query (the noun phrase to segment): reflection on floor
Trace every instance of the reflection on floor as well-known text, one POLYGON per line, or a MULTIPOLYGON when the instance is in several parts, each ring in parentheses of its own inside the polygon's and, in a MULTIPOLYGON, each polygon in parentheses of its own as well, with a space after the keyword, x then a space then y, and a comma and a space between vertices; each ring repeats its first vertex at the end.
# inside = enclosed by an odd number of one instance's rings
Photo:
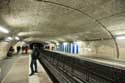
POLYGON ((9 71, 2 81, 2 83, 52 83, 51 79, 49 77, 46 72, 43 68, 39 62, 38 63, 38 71, 39 73, 29 77, 28 76, 30 72, 29 65, 28 65, 30 61, 29 58, 30 60, 29 56, 25 55, 26 56, 21 56, 17 58, 17 59, 13 65, 10 69, 9 71))
POLYGON ((10 70, 6 76, 3 80, 2 83, 28 83, 28 56, 20 56, 16 61, 13 66, 10 70))

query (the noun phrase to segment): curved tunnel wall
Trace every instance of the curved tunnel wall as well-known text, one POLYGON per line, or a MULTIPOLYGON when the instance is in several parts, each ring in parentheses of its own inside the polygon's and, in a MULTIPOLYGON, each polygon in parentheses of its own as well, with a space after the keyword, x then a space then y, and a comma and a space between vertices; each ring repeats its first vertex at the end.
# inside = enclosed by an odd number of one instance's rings
MULTIPOLYGON (((84 40, 88 40, 87 42, 87 46, 89 46, 96 52, 85 52, 89 54, 86 55, 91 55, 101 57, 108 58, 112 58, 114 59, 119 57, 119 49, 116 41, 109 29, 107 29, 107 27, 104 20, 104 22, 103 22, 99 19, 98 21, 97 18, 99 17, 95 17, 89 13, 83 10, 81 10, 78 8, 73 7, 71 3, 70 7, 69 5, 62 4, 57 1, 57 2, 54 0, 55 1, 45 0, 36 0, 36 1, 40 1, 45 3, 39 3, 39 5, 34 3, 36 2, 34 0, 33 4, 32 1, 30 5, 28 4, 25 4, 29 6, 29 7, 33 5, 31 5, 32 4, 36 7, 34 7, 34 9, 35 11, 38 7, 41 9, 37 9, 44 14, 49 13, 50 17, 50 19, 48 19, 54 26, 55 27, 47 26, 50 28, 55 29, 56 32, 60 31, 60 28, 64 28, 64 30, 67 30, 67 32, 64 31, 62 30, 60 33, 64 35, 66 32, 66 35, 70 32, 72 37, 75 37, 71 34, 78 33, 80 32, 78 31, 85 32, 90 31, 90 33, 88 35, 87 33, 80 36, 79 35, 77 36, 81 38, 73 38, 71 39, 78 40, 76 39, 84 40), (61 26, 66 23, 70 25, 68 26, 61 26), (62 9, 58 11, 58 14, 57 11, 55 12, 56 9, 59 9, 57 8, 62 9), (94 35, 95 32, 101 32, 98 34, 94 35), (45 8, 42 7, 41 4, 44 4, 45 6, 45 8), (64 15, 64 19, 62 19, 63 13, 67 15, 64 15), (64 10, 68 10, 64 12, 66 13, 61 12, 64 10), (75 29, 77 28, 81 28, 79 30, 75 29), (53 19, 54 23, 51 22, 52 21, 53 19), (73 20, 73 22, 69 22, 73 20), (98 39, 102 39, 100 40, 98 40, 98 39), (72 13, 74 14, 69 14, 72 13), (58 23, 56 22, 59 21, 58 23), (59 22, 59 27, 58 25, 59 22), (55 26, 56 25, 57 23, 57 26, 55 26), (47 13, 46 11, 47 9, 47 13), (57 16, 56 14, 57 12, 57 16), (61 14, 62 16, 60 16, 61 14), (74 32, 73 30, 74 28, 74 32), (96 38, 97 40, 96 42, 96 38), (68 19, 65 19, 66 18, 68 19), (84 19, 86 20, 83 20, 84 19), (64 21, 64 24, 63 23, 64 21), (73 27, 74 26, 76 27, 73 27), (90 39, 87 39, 88 38, 90 39)), ((16 10, 16 7, 14 11, 12 11, 16 5, 15 4, 15 3, 19 3, 19 5, 23 5, 23 2, 26 2, 24 1, 22 1, 22 3, 10 1, 12 2, 8 5, 10 9, 11 10, 7 11, 5 8, 6 11, 13 15, 14 13, 14 12, 18 11, 19 12, 18 13, 22 13, 17 10, 21 9, 19 7, 21 6, 18 6, 16 10)), ((39 30, 38 28, 40 28, 42 25, 41 26, 35 29, 30 28, 30 30, 39 30)), ((25 11, 25 7, 24 9, 22 7, 22 9, 27 16, 28 13, 26 12, 25 11)), ((14 19, 18 21, 16 18, 18 17, 22 17, 23 15, 21 14, 19 14, 21 15, 14 18, 14 19)), ((109 8, 105 10, 109 11, 109 9, 115 9, 113 8, 109 6, 111 8, 109 8)), ((107 6, 108 2, 106 3, 103 2, 104 4, 102 4, 101 5, 106 6, 104 5, 105 3, 107 6)), ((27 27, 25 28, 24 26, 24 31, 28 30, 27 29, 27 27)), ((50 29, 45 29, 45 32, 49 30, 50 29)), ((115 0, 113 0, 111 2, 114 1, 114 3, 116 3, 115 0)), ((100 12, 95 12, 98 13, 100 15, 101 15, 100 12)), ((44 33, 44 29, 41 28, 43 31, 44 33)), ((97 6, 99 5, 100 8, 100 5, 99 3, 97 6)), ((39 14, 40 14, 37 10, 37 12, 39 14)), ((13 31, 13 27, 11 27, 12 29, 13 31)), ((20 31, 22 28, 18 30, 20 31)), ((36 15, 36 14, 35 12, 34 15, 36 15)), ((4 16, 3 19, 5 20, 4 16)), ((32 14, 30 15, 31 17, 32 15, 32 14)), ((26 16, 24 14, 24 17, 26 16)), ((36 28, 38 26, 34 27, 36 28)), ((112 3, 111 6, 113 5, 112 3)), ((7 15, 9 16, 8 13, 7 15)), ((36 20, 35 17, 34 19, 36 20)), ((56 36, 58 35, 57 33, 56 36)), ((110 4, 110 0, 109 3, 110 4)), ((30 7, 29 9, 31 9, 30 7)), ((32 13, 31 11, 30 13, 32 13)), ((15 14, 17 14, 16 12, 15 14)), ((114 14, 113 12, 112 14, 114 14)), ((26 19, 22 19, 24 20, 26 19)), ((14 30, 16 30, 15 28, 14 30)), ((93 5, 93 2, 92 3, 93 5)), ((82 4, 83 6, 83 3, 82 4)))
POLYGON ((117 41, 119 49, 119 56, 120 54, 119 58, 120 60, 125 61, 125 39, 121 40, 116 39, 118 40, 117 41))
MULTIPOLYGON (((92 55, 94 56, 103 58, 114 59, 118 59, 119 57, 119 50, 118 45, 112 33, 107 29, 105 25, 104 25, 98 20, 90 16, 86 13, 81 11, 78 9, 74 8, 70 6, 65 5, 54 2, 48 1, 44 0, 46 1, 42 1, 40 2, 50 3, 48 4, 53 4, 64 7, 68 8, 81 13, 82 14, 88 17, 94 21, 95 21, 95 25, 97 22, 97 26, 98 24, 101 25, 102 30, 103 30, 109 34, 110 36, 108 40, 94 41, 90 42, 88 46, 89 46, 91 47, 89 48, 94 47, 96 52, 93 53, 96 53, 92 55), (111 36, 111 40, 110 38, 111 36)), ((91 52, 87 53, 90 54, 91 54, 91 52)), ((102 37, 103 39, 103 36, 102 37)))
POLYGON ((87 46, 90 46, 88 47, 92 49, 91 53, 90 51, 86 52, 85 52, 83 47, 83 53, 84 54, 88 56, 88 55, 98 57, 112 59, 118 59, 119 57, 119 49, 116 41, 113 35, 106 27, 106 26, 101 23, 101 22, 90 16, 84 12, 83 12, 78 9, 73 8, 69 6, 61 4, 54 2, 48 1, 44 0, 46 1, 40 1, 43 2, 53 4, 64 7, 74 10, 81 13, 82 14, 86 16, 95 21, 95 24, 96 22, 98 26, 98 24, 102 26, 99 28, 103 28, 99 30, 103 30, 109 34, 110 35, 109 39, 106 39, 105 41, 105 37, 103 41, 103 37, 102 35, 102 40, 97 40, 99 41, 90 40, 92 41, 87 42, 87 46))
POLYGON ((93 57, 100 57, 100 58, 115 59, 118 57, 116 56, 116 51, 115 51, 116 50, 112 40, 100 40, 100 41, 90 41, 90 42, 88 42, 88 47, 92 48, 92 50, 91 51, 88 51, 89 54, 91 56, 92 55, 93 57), (92 55, 93 54, 93 55, 92 55))
MULTIPOLYGON (((63 42, 58 44, 60 45, 57 45, 57 51, 59 51, 73 55, 78 56, 82 56, 80 57, 84 56, 95 57, 109 59, 117 59, 116 53, 115 49, 116 51, 114 44, 112 40, 100 40, 98 41, 81 41, 77 42, 77 40, 75 43, 67 42, 63 42), (76 53, 72 52, 72 51, 74 47, 71 46, 76 44, 77 46, 78 44, 78 53, 76 53), (66 52, 63 44, 64 43, 68 43, 64 46, 66 47, 66 52), (67 50, 68 48, 68 52, 67 50)), ((76 48, 75 50, 77 50, 76 48)))

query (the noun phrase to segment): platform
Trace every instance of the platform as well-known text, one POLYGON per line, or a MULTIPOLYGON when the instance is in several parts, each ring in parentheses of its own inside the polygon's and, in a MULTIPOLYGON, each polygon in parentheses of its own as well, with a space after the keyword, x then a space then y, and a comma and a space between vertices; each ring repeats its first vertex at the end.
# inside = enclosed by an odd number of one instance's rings
MULTIPOLYGON (((103 58, 95 57, 90 56, 78 55, 74 55, 62 52, 57 51, 53 51, 53 52, 66 55, 67 56, 78 58, 78 59, 88 61, 93 63, 97 63, 98 64, 107 66, 119 69, 121 69, 125 70, 125 61, 116 60, 103 58)), ((51 51, 50 50, 50 52, 51 52, 51 51)))
POLYGON ((51 79, 49 77, 44 69, 40 63, 38 61, 38 74, 36 74, 32 76, 29 77, 30 70, 29 72, 30 69, 29 68, 30 59, 29 56, 25 55, 26 56, 19 56, 10 69, 4 78, 3 77, 2 83, 52 83, 51 79))

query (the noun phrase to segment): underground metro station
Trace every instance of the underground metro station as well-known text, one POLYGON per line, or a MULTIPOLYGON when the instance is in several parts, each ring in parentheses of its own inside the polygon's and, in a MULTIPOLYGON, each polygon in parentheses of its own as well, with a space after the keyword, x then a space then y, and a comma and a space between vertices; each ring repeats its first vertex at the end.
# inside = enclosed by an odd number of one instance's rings
POLYGON ((0 83, 125 83, 125 0, 0 0, 0 83), (34 49, 38 49, 38 57, 39 58, 35 59, 37 66, 35 64, 33 67, 37 68, 38 71, 32 74, 32 68, 31 64, 33 60, 32 57, 34 49))

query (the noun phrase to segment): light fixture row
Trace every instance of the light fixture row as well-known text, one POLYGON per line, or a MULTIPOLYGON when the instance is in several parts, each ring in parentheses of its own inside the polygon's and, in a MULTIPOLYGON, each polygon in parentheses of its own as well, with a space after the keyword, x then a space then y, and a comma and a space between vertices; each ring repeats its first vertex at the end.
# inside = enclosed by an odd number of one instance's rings
POLYGON ((15 40, 19 41, 20 39, 20 38, 16 36, 17 37, 12 38, 14 37, 7 37, 6 36, 5 41, 10 41, 15 40))

